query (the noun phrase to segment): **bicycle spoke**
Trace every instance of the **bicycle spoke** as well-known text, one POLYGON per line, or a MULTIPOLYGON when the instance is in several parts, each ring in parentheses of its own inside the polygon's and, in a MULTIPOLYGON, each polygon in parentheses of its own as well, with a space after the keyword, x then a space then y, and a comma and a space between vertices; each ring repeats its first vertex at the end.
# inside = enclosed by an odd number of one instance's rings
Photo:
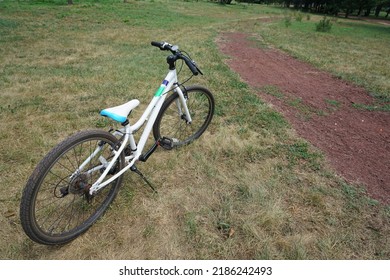
MULTIPOLYGON (((99 159, 100 155, 109 161, 113 154, 109 148, 117 142, 117 138, 109 133, 96 130, 97 131, 87 131, 76 134, 58 145, 37 167, 36 175, 30 177, 22 199, 27 201, 21 207, 22 226, 31 239, 46 244, 57 244, 66 242, 83 232, 99 218, 114 198, 122 180, 121 176, 105 187, 92 198, 89 194, 89 189, 100 176, 99 168, 93 169, 102 165, 99 159), (89 158, 96 150, 97 144, 102 142, 106 144, 93 158, 89 158), (83 172, 75 172, 85 161, 86 165, 83 172), (46 170, 48 165, 50 169, 46 170)), ((118 168, 123 168, 125 155, 121 154, 117 161, 118 168)), ((110 178, 114 174, 107 174, 106 179, 110 178)))

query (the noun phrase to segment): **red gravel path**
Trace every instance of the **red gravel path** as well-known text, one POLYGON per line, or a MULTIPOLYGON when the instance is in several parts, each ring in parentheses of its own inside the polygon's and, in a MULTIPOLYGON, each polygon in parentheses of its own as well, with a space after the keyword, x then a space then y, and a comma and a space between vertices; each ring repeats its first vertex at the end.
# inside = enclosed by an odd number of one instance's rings
POLYGON ((262 99, 271 104, 285 116, 299 135, 307 140, 325 153, 327 159, 336 171, 340 175, 350 182, 363 184, 371 197, 385 204, 390 204, 390 112, 372 112, 354 108, 352 104, 369 104, 374 101, 365 90, 361 88, 339 79, 308 64, 297 60, 275 49, 255 47, 248 39, 249 34, 235 33, 225 33, 220 36, 218 43, 221 51, 230 57, 227 62, 231 68, 239 74, 243 80, 257 90, 262 99), (266 94, 264 88, 276 89, 280 94, 276 96, 266 94))

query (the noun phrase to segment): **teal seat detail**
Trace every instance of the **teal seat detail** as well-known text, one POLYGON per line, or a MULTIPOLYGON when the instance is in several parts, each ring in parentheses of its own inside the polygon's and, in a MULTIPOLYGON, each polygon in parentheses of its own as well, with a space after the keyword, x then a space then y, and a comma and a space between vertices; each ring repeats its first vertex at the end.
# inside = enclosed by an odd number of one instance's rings
POLYGON ((128 116, 133 109, 137 107, 140 103, 138 99, 134 99, 124 104, 118 106, 105 109, 100 112, 100 115, 103 116, 108 117, 114 120, 115 121, 122 123, 126 121, 128 116))
POLYGON ((100 115, 111 118, 112 119, 116 121, 121 123, 125 122, 127 118, 123 116, 118 115, 112 112, 110 112, 106 109, 105 109, 100 112, 100 115))

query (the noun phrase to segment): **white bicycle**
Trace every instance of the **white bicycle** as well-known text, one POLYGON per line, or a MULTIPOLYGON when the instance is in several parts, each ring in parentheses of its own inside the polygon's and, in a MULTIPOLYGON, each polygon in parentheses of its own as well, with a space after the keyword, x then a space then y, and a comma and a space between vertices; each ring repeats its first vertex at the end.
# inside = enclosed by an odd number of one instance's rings
POLYGON ((140 161, 145 162, 156 149, 160 146, 166 149, 170 149, 188 144, 201 136, 211 122, 214 111, 214 99, 212 93, 206 88, 199 86, 191 86, 185 87, 179 83, 177 78, 176 61, 183 60, 195 76, 202 73, 199 68, 186 52, 180 51, 178 47, 165 42, 151 42, 153 46, 172 52, 167 58, 169 71, 150 103, 138 121, 131 125, 128 116, 140 103, 136 98, 124 104, 102 110, 100 114, 117 122, 123 126, 119 129, 107 131, 97 130, 88 130, 79 132, 71 136, 52 149, 39 163, 28 180, 22 195, 20 209, 20 217, 22 226, 26 234, 34 241, 42 244, 51 245, 63 244, 69 242, 88 230, 93 224, 104 212, 117 194, 125 172, 129 170, 136 172, 154 189, 152 185, 137 168, 135 162, 140 161), (152 130, 155 142, 149 150, 143 153, 147 141, 152 130), (146 123, 137 144, 134 134, 146 123))

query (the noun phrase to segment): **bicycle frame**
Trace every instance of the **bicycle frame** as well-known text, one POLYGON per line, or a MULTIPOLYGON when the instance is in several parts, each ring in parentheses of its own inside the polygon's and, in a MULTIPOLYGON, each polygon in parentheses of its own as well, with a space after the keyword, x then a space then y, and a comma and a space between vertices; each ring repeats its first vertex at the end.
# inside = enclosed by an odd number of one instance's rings
MULTIPOLYGON (((163 104, 168 92, 172 89, 173 86, 177 86, 173 90, 178 93, 181 104, 177 104, 179 111, 183 110, 187 118, 186 120, 189 124, 192 121, 190 115, 184 95, 178 84, 176 68, 169 71, 162 83, 144 112, 138 121, 132 126, 129 122, 123 126, 120 130, 116 130, 113 134, 123 138, 121 145, 117 150, 113 150, 114 156, 109 162, 103 158, 99 158, 102 165, 95 167, 86 173, 91 173, 100 170, 101 168, 105 168, 104 172, 89 190, 90 195, 95 193, 115 180, 133 166, 139 159, 142 153, 157 117, 163 104), (128 144, 133 152, 130 156, 126 156, 125 158, 127 165, 112 177, 105 181, 103 180, 114 165, 120 155, 128 144), (137 145, 135 141, 134 134, 143 126, 146 121, 147 123, 137 145)), ((81 164, 74 174, 72 174, 71 178, 81 173, 83 169, 102 149, 102 147, 97 147, 93 153, 81 164)))

